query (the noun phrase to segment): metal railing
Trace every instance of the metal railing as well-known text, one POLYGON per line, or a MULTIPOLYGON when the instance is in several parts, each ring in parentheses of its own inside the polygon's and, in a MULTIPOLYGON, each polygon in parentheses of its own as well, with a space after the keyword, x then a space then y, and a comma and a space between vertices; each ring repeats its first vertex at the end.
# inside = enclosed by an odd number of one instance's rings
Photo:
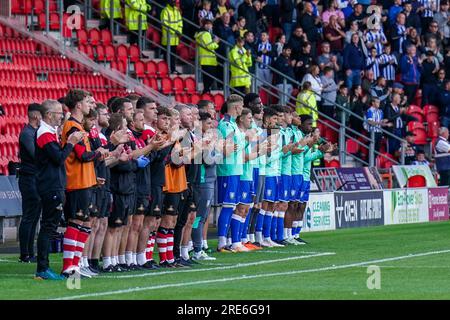
MULTIPOLYGON (((339 110, 341 114, 341 119, 337 120, 303 103, 296 98, 278 89, 275 85, 257 77, 257 72, 253 73, 247 72, 251 78, 252 87, 257 89, 258 85, 263 84, 258 88, 264 91, 271 97, 278 99, 283 104, 295 107, 294 101, 315 112, 319 115, 319 123, 338 133, 339 139, 339 157, 341 163, 345 163, 347 155, 363 165, 375 166, 375 156, 380 156, 397 163, 404 164, 404 159, 405 155, 404 144, 405 140, 398 137, 388 131, 381 129, 381 132, 386 136, 400 141, 401 147, 401 154, 399 163, 376 150, 375 145, 374 131, 370 132, 370 138, 346 126, 346 115, 352 116, 362 122, 367 122, 364 118, 348 109, 321 96, 322 100, 327 102, 339 110), (363 148, 369 149, 369 159, 366 161, 354 154, 347 152, 346 143, 346 138, 350 139, 363 148), (368 142, 366 144, 357 138, 368 142)), ((193 45, 197 42, 183 33, 179 34, 171 27, 162 23, 158 18, 146 13, 147 21, 150 21, 153 28, 162 33, 163 27, 176 33, 182 43, 189 48, 196 51, 196 57, 193 63, 179 56, 176 52, 172 52, 170 44, 170 32, 168 32, 167 46, 165 47, 151 40, 146 37, 146 29, 143 33, 141 19, 139 22, 139 28, 138 32, 132 31, 127 32, 132 33, 138 37, 138 45, 142 53, 149 45, 165 51, 167 56, 173 56, 187 65, 193 68, 198 83, 199 75, 205 75, 210 77, 218 83, 223 85, 224 94, 225 98, 229 96, 230 92, 241 93, 229 85, 229 80, 230 66, 248 72, 235 64, 229 61, 228 54, 233 45, 224 40, 219 38, 221 43, 225 45, 225 57, 215 52, 219 66, 223 68, 223 80, 207 72, 201 68, 198 57, 198 50, 199 44, 193 45)), ((272 73, 283 79, 283 87, 286 87, 288 82, 300 86, 300 83, 295 79, 288 77, 272 67, 268 66, 272 73)), ((127 29, 125 25, 111 18, 110 23, 111 34, 114 34, 114 28, 118 26, 127 29)), ((91 15, 95 9, 89 7, 89 13, 87 9, 90 0, 85 3, 78 2, 84 5, 84 13, 91 15)), ((184 23, 187 23, 196 28, 201 29, 198 25, 182 17, 184 23)), ((152 0, 149 0, 151 4, 163 9, 164 7, 152 0)), ((113 7, 111 1, 110 10, 110 17, 113 17, 113 7)), ((170 71, 170 59, 167 59, 170 71)), ((252 56, 253 60, 257 56, 252 56)), ((255 65, 258 67, 259 62, 255 65)))

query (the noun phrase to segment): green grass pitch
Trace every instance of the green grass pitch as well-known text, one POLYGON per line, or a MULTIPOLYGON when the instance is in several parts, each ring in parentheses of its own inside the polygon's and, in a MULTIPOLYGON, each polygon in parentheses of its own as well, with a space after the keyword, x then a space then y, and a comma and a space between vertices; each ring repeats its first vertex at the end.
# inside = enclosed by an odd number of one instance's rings
MULTIPOLYGON (((328 232, 304 233, 302 237, 311 244, 268 249, 246 253, 215 253, 216 261, 209 261, 190 269, 168 269, 157 271, 103 274, 94 279, 81 279, 80 289, 69 289, 65 281, 54 282, 33 280, 35 265, 17 263, 17 255, 0 255, 0 299, 163 299, 302 299, 450 299, 450 221, 421 224, 402 225, 340 230, 328 232), (375 273, 367 271, 369 266, 375 266, 375 273)), ((61 255, 51 255, 51 266, 57 272, 61 267, 61 255)), ((211 241, 210 245, 215 246, 215 242, 211 241)))

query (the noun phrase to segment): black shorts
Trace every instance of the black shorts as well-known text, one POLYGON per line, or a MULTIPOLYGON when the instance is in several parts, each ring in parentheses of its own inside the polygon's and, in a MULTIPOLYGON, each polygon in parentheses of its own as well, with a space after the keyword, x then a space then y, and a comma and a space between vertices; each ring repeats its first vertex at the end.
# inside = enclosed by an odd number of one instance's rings
POLYGON ((182 193, 165 193, 164 196, 164 208, 163 213, 164 215, 168 215, 177 216, 179 212, 179 207, 181 199, 182 193))
POLYGON ((111 207, 111 203, 112 201, 110 192, 107 191, 106 188, 102 187, 97 187, 92 190, 92 200, 93 208, 89 214, 93 217, 101 218, 108 217, 111 207))
POLYGON ((145 216, 149 215, 150 207, 150 200, 148 196, 138 195, 136 197, 136 204, 134 212, 134 214, 139 215, 145 215, 145 216))
POLYGON ((151 200, 150 207, 148 211, 148 216, 153 216, 157 218, 160 218, 162 214, 163 207, 163 203, 164 195, 162 191, 162 187, 160 186, 152 186, 151 189, 151 197, 150 195, 151 200))
POLYGON ((199 204, 199 186, 194 186, 191 188, 189 188, 182 193, 181 202, 179 207, 179 211, 181 212, 186 211, 187 213, 196 212, 199 204))
POLYGON ((90 211, 93 207, 92 202, 92 188, 88 188, 86 189, 74 190, 66 193, 66 200, 64 208, 64 215, 67 222, 72 219, 84 221, 89 221, 90 211))
POLYGON ((132 214, 135 208, 135 194, 126 195, 116 194, 113 193, 113 203, 111 213, 108 220, 109 227, 119 227, 127 224, 128 220, 128 216, 132 214))

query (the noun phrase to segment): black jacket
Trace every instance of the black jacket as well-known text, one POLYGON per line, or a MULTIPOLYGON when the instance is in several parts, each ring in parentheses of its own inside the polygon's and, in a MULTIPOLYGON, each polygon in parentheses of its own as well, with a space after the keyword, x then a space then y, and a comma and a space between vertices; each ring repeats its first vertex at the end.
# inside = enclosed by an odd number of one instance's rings
POLYGON ((316 24, 315 19, 315 17, 306 13, 305 13, 301 15, 300 20, 300 25, 303 29, 303 30, 306 34, 309 42, 316 42, 319 40, 320 36, 318 29, 319 26, 320 28, 320 23, 316 24))
MULTIPOLYGON (((294 2, 296 0, 281 0, 280 2, 281 22, 284 23, 288 23, 292 22, 292 18, 294 10, 296 10, 294 2)), ((297 20, 298 22, 298 17, 297 20)))
MULTIPOLYGON (((273 66, 273 68, 279 71, 281 75, 286 75, 294 79, 295 77, 294 70, 290 63, 291 62, 282 55, 280 55, 275 61, 272 66, 273 66)), ((274 74, 274 83, 275 85, 284 83, 283 82, 283 77, 275 73, 274 74)), ((290 81, 286 82, 290 84, 290 81)))
POLYGON ((253 6, 243 2, 238 8, 238 16, 243 16, 246 20, 246 29, 251 32, 256 33, 257 29, 256 30, 257 22, 257 15, 255 10, 253 6))
POLYGON ((37 171, 36 169, 35 146, 35 138, 37 130, 30 125, 28 123, 22 130, 19 136, 19 156, 21 160, 20 167, 20 174, 27 175, 35 175, 37 171))

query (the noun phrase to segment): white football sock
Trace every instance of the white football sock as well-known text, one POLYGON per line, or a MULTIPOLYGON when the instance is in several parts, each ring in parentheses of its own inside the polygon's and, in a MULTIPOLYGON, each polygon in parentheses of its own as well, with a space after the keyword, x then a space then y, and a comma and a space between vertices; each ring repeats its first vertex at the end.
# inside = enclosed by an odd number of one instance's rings
POLYGON ((107 268, 108 267, 112 264, 111 261, 111 257, 103 257, 103 268, 107 268))
POLYGON ((262 232, 263 231, 256 231, 255 234, 255 242, 257 242, 261 243, 263 241, 262 232))
POLYGON ((208 245, 207 240, 202 240, 202 245, 204 249, 208 249, 208 245))
POLYGON ((227 240, 225 236, 219 236, 218 239, 218 248, 220 249, 226 246, 227 244, 227 240))
POLYGON ((125 259, 126 263, 128 266, 132 264, 133 263, 132 256, 133 253, 131 251, 127 251, 126 253, 125 251, 125 259))
POLYGON ((181 246, 180 249, 180 254, 181 258, 183 258, 185 260, 189 260, 189 247, 187 246, 181 246))
POLYGON ((126 264, 126 262, 125 255, 119 255, 118 258, 118 263, 121 264, 126 264))
POLYGON ((138 253, 137 256, 137 264, 141 266, 145 264, 147 261, 145 252, 141 252, 143 253, 138 253))

